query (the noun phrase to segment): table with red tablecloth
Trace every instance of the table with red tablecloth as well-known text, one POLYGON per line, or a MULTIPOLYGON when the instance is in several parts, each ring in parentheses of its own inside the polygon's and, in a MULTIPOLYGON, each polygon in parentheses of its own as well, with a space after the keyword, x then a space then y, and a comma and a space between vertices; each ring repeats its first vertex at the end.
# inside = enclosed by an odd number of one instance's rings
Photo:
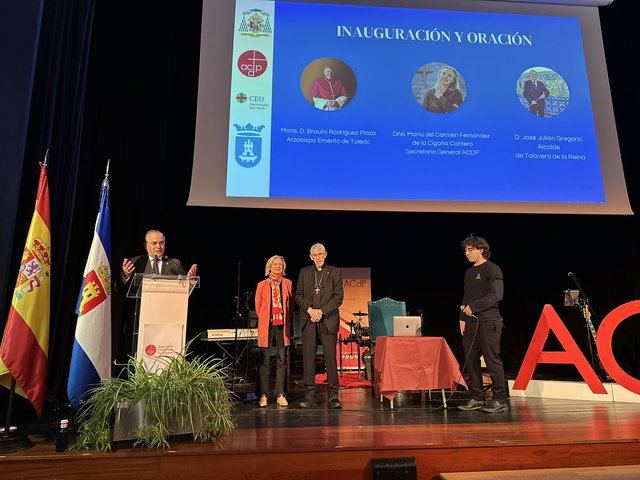
POLYGON ((466 383, 461 374, 459 364, 450 349, 445 339, 441 337, 389 337, 383 336, 376 338, 374 362, 375 387, 378 393, 392 401, 398 391, 421 391, 441 389, 448 389, 455 390, 457 384, 467 387, 466 383))

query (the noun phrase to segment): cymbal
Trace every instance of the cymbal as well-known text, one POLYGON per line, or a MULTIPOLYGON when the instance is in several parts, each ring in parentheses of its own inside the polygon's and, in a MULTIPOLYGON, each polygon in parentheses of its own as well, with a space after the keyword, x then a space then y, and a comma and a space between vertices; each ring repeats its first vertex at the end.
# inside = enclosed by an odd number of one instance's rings
POLYGON ((358 311, 358 312, 353 313, 352 315, 357 317, 368 316, 368 313, 358 311))
POLYGON ((359 322, 356 322, 350 321, 345 323, 351 327, 355 327, 354 326, 359 324, 359 322))

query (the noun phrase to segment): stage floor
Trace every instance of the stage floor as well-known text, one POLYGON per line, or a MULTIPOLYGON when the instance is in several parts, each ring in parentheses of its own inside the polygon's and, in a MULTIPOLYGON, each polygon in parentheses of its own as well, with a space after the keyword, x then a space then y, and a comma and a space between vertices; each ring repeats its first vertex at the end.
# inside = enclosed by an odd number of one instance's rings
MULTIPOLYGON (((471 412, 458 410, 456 406, 468 400, 465 392, 455 393, 448 402, 448 409, 443 408, 440 391, 433 391, 431 403, 426 394, 401 392, 396 397, 392 411, 387 400, 382 403, 367 389, 340 390, 343 410, 330 410, 326 408, 326 394, 319 393, 319 408, 307 410, 297 408, 297 403, 302 400, 302 394, 289 396, 290 407, 281 408, 272 403, 265 408, 257 408, 253 403, 239 405, 236 411, 238 429, 235 436, 268 437, 267 443, 272 448, 280 449, 279 438, 288 444, 292 435, 301 437, 292 448, 299 450, 305 448, 321 449, 348 448, 400 448, 430 446, 466 446, 470 447, 504 445, 555 444, 627 441, 640 442, 640 406, 636 404, 557 400, 533 398, 511 398, 509 412, 492 414, 476 411, 471 412), (307 435, 310 429, 322 428, 323 436, 307 435)), ((242 445, 235 441, 226 446, 243 449, 242 445)))
POLYGON ((237 428, 233 434, 216 443, 198 444, 183 441, 173 443, 170 451, 121 448, 112 453, 56 454, 52 445, 40 444, 30 450, 10 454, 0 459, 0 478, 12 479, 86 478, 90 474, 92 479, 202 479, 301 479, 361 479, 370 476, 370 462, 372 458, 411 457, 416 459, 420 479, 432 479, 445 472, 531 468, 578 467, 640 464, 640 406, 633 404, 516 398, 511 400, 511 411, 499 414, 459 411, 454 407, 467 399, 465 394, 457 393, 449 400, 448 409, 443 409, 440 392, 432 392, 433 402, 419 393, 401 393, 396 399, 394 410, 390 410, 388 400, 382 405, 369 388, 341 390, 342 410, 325 409, 326 393, 319 392, 320 408, 305 410, 295 408, 303 393, 289 395, 289 408, 280 408, 272 404, 265 408, 257 408, 254 403, 239 404, 235 413, 237 428))

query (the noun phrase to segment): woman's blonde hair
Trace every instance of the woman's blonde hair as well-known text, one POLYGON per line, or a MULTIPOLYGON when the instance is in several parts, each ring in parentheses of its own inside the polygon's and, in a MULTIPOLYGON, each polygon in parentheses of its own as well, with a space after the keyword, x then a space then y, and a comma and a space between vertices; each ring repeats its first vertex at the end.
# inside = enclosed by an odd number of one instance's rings
POLYGON ((454 79, 453 80, 453 84, 449 87, 450 89, 454 88, 459 90, 459 82, 458 73, 456 69, 450 66, 446 65, 439 70, 438 77, 436 84, 436 89, 440 91, 441 85, 441 80, 445 70, 450 70, 453 74, 454 79))
POLYGON ((286 271, 286 263, 285 258, 279 255, 274 255, 268 259, 265 266, 265 276, 269 276, 272 264, 276 259, 280 259, 282 261, 283 267, 283 276, 285 275, 286 271))

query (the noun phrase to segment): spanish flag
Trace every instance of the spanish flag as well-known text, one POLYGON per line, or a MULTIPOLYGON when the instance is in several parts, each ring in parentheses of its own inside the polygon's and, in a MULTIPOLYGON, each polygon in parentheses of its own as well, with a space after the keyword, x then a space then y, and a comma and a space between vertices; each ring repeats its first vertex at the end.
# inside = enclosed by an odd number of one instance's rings
POLYGON ((0 347, 0 384, 9 387, 12 377, 16 379, 18 393, 29 398, 40 418, 42 412, 45 394, 49 333, 51 262, 50 208, 46 164, 40 163, 41 170, 34 212, 24 248, 15 289, 13 293, 11 306, 0 347))

